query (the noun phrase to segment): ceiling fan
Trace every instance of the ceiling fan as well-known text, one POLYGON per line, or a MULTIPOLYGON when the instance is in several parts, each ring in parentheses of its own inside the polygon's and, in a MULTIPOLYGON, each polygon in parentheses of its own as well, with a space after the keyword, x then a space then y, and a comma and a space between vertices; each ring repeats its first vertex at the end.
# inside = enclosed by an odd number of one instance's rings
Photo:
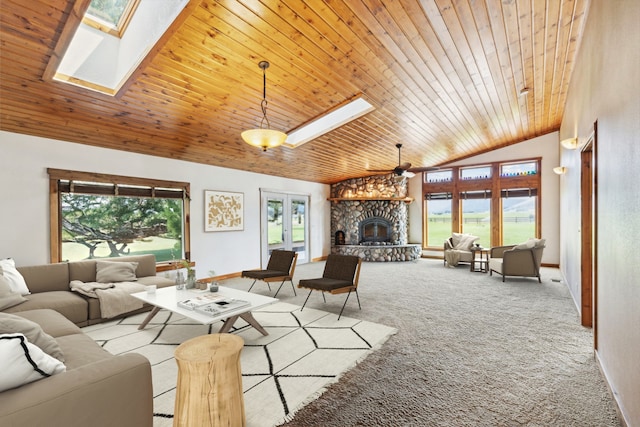
POLYGON ((396 180, 400 180, 406 178, 411 178, 415 176, 415 173, 422 172, 432 171, 440 169, 437 167, 411 167, 411 163, 406 162, 404 163, 401 162, 401 152, 402 144, 399 143, 395 145, 398 150, 398 165, 393 169, 378 170, 372 169, 367 169, 367 171, 377 173, 394 173, 396 180))

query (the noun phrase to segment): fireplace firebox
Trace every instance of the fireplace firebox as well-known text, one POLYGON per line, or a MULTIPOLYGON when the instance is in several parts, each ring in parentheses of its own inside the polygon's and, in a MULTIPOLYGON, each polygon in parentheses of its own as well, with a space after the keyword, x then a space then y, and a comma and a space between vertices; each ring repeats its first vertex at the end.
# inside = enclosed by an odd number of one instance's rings
POLYGON ((360 244, 364 245, 380 243, 386 242, 390 242, 391 238, 392 226, 390 222, 384 218, 378 217, 370 217, 361 221, 359 226, 360 244))

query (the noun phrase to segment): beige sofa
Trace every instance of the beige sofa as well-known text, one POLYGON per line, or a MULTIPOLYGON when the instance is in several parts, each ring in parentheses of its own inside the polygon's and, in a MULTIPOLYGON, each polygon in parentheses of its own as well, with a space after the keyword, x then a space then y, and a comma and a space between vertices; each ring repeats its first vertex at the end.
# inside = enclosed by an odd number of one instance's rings
MULTIPOLYGON (((96 282, 96 259, 73 262, 48 264, 32 266, 17 267, 17 269, 24 278, 31 294, 25 295, 26 301, 12 307, 6 308, 2 312, 15 313, 29 310, 49 308, 59 312, 78 326, 85 326, 105 321, 101 313, 99 299, 86 297, 70 290, 70 282, 74 280, 85 282, 96 282)), ((138 263, 135 273, 138 283, 145 285, 155 285, 159 288, 174 285, 173 281, 164 277, 156 276, 156 261, 154 255, 141 255, 107 259, 110 261, 138 263)), ((139 309, 122 315, 123 316, 149 310, 149 305, 139 309)))
POLYGON ((48 309, 21 311, 17 315, 39 324, 44 332, 54 338, 62 351, 66 371, 0 393, 0 425, 6 427, 41 426, 58 426, 73 427, 88 426, 151 427, 153 423, 153 395, 150 363, 144 356, 133 353, 115 356, 104 350, 73 323, 56 311, 48 309))

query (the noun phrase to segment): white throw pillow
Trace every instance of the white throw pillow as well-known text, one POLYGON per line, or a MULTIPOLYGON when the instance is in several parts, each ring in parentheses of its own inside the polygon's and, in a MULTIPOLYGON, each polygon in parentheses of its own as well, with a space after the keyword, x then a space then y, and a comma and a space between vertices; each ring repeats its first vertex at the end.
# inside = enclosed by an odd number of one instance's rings
POLYGON ((3 276, 2 272, 2 268, 0 268, 0 310, 14 306, 26 301, 28 300, 19 293, 12 290, 9 281, 3 276))
POLYGON ((456 245, 454 241, 454 249, 468 251, 471 247, 475 241, 479 239, 479 238, 480 237, 469 234, 459 234, 458 237, 458 242, 456 245))
POLYGON ((128 282, 137 280, 136 273, 136 269, 138 265, 138 262, 124 262, 102 261, 96 261, 96 282, 103 283, 128 282))
POLYGON ((518 250, 529 249, 530 249, 534 248, 535 244, 535 242, 530 239, 525 242, 517 245, 512 249, 518 250))
POLYGON ((24 278, 17 270, 15 266, 15 261, 11 258, 10 258, 0 260, 0 269, 2 267, 3 275, 9 283, 12 291, 20 293, 22 295, 27 295, 31 293, 28 288, 24 278))
POLYGON ((35 345, 28 342, 24 335, 19 333, 13 334, 4 334, 0 335, 0 368, 3 372, 0 376, 0 392, 39 380, 65 371, 67 369, 62 362, 48 355, 35 345))

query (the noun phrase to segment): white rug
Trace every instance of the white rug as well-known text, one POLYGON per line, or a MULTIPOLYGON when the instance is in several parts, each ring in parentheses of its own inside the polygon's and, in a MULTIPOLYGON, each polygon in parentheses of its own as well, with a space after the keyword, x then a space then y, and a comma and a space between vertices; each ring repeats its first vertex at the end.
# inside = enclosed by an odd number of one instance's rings
MULTIPOLYGON (((296 411, 320 396, 329 384, 336 382, 340 376, 384 343, 397 330, 380 324, 343 317, 338 322, 336 314, 308 308, 301 311, 299 306, 280 302, 253 313, 270 335, 264 336, 241 320, 237 322, 233 333, 242 337, 245 343, 241 356, 241 366, 247 427, 261 427, 278 425, 292 418, 296 411)), ((136 329, 147 313, 119 320, 83 328, 84 332, 113 354, 136 352, 148 358, 152 364, 154 403, 154 427, 172 426, 174 406, 177 366, 173 356, 178 345, 190 338, 218 331, 222 322, 210 326, 197 324, 181 316, 161 310, 143 331, 136 329)))

